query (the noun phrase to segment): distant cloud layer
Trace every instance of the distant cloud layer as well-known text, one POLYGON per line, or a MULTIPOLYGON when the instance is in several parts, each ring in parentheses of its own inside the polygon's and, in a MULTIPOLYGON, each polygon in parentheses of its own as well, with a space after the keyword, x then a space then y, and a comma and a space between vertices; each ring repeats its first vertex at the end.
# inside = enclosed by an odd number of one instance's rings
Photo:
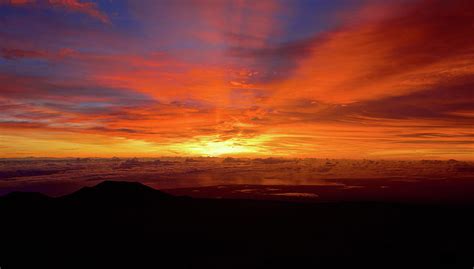
POLYGON ((449 158, 472 159, 474 155, 474 36, 474 3, 467 1, 355 1, 148 1, 0 0, 0 157, 19 156, 88 156, 221 155, 368 158, 449 158))

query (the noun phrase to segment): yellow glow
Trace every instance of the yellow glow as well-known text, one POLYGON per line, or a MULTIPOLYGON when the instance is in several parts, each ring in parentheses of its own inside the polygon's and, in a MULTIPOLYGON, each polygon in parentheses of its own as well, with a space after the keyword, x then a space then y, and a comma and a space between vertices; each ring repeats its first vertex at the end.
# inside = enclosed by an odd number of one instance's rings
POLYGON ((38 135, 34 137, 6 135, 0 135, 0 157, 23 157, 30 156, 59 157, 105 157, 116 156, 120 157, 137 156, 157 156, 170 155, 193 156, 232 156, 237 155, 242 156, 273 155, 279 155, 272 152, 270 145, 274 138, 274 135, 262 135, 254 137, 245 137, 238 135, 236 137, 225 139, 218 135, 208 136, 200 136, 187 140, 166 145, 137 139, 128 139, 124 137, 109 137, 97 135, 84 134, 78 138, 75 134, 65 133, 50 133, 47 135, 38 135))
POLYGON ((176 151, 188 153, 188 155, 211 156, 238 155, 255 155, 264 154, 268 152, 265 142, 271 141, 271 137, 262 135, 257 137, 248 138, 236 137, 225 140, 220 139, 219 136, 202 136, 192 140, 176 144, 170 147, 176 151))
POLYGON ((84 134, 80 139, 70 134, 56 134, 49 136, 31 137, 4 135, 0 135, 0 157, 21 157, 32 156, 55 157, 95 157, 126 156, 150 156, 167 155, 166 151, 152 143, 146 141, 122 138, 123 137, 107 137, 96 135, 84 134))

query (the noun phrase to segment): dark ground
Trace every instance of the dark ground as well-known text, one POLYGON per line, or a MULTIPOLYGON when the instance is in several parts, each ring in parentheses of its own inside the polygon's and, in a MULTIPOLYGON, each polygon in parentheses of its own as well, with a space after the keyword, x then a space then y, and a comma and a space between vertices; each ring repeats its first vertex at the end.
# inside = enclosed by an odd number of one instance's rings
POLYGON ((314 268, 321 264, 323 268, 338 266, 348 268, 363 263, 385 268, 431 268, 435 267, 456 268, 471 268, 474 264, 474 204, 466 201, 462 203, 440 204, 433 201, 429 203, 353 202, 313 202, 263 201, 235 199, 203 199, 173 196, 145 186, 139 183, 106 181, 94 187, 86 187, 72 194, 56 198, 52 198, 36 193, 12 193, 0 198, 0 210, 1 216, 0 263, 1 269, 16 268, 249 268, 314 268))

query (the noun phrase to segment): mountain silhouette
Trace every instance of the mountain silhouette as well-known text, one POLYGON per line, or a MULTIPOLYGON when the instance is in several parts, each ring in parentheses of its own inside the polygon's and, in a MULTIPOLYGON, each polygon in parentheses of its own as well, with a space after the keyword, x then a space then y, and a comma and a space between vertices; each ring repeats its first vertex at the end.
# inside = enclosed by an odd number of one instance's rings
POLYGON ((147 186, 137 182, 115 181, 104 181, 93 187, 84 187, 77 191, 61 198, 64 202, 83 204, 92 204, 95 206, 108 204, 111 205, 145 205, 148 203, 154 203, 158 201, 170 200, 172 196, 147 186))
POLYGON ((46 203, 52 200, 51 199, 51 198, 43 194, 34 192, 20 192, 16 191, 18 192, 12 192, 2 197, 0 197, 0 205, 10 204, 15 207, 22 206, 30 206, 33 204, 37 204, 35 205, 46 203))
POLYGON ((449 268, 474 265, 474 219, 471 205, 409 204, 370 202, 320 203, 295 203, 289 202, 213 199, 200 199, 172 196, 139 183, 105 181, 93 187, 86 187, 72 194, 56 198, 52 198, 36 193, 12 193, 0 198, 1 223, 0 266, 4 268, 111 268, 312 268, 329 262, 333 265, 344 263, 354 266, 361 263, 374 265, 384 268, 397 267, 401 265, 422 267, 439 266, 449 268))

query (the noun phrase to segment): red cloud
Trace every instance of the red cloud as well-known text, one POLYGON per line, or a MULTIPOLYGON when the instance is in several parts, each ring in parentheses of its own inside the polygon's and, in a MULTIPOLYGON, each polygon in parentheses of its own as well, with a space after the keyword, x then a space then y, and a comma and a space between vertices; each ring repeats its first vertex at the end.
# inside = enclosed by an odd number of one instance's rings
POLYGON ((97 6, 95 3, 89 2, 80 2, 77 0, 48 0, 48 1, 51 5, 64 7, 65 8, 69 10, 78 12, 86 14, 92 17, 94 17, 98 19, 104 23, 110 23, 109 19, 107 15, 99 11, 97 6))
MULTIPOLYGON (((270 17, 278 6, 263 4, 252 11, 252 5, 235 5, 235 9, 217 5, 191 5, 192 12, 179 8, 191 8, 186 5, 178 5, 179 12, 168 12, 172 27, 156 27, 156 8, 145 5, 145 16, 137 15, 148 34, 145 40, 102 29, 88 34, 72 28, 57 35, 58 30, 48 31, 42 46, 30 47, 22 40, 1 45, 0 55, 7 59, 32 58, 52 63, 45 74, 28 75, 18 72, 0 73, 2 98, 17 101, 1 107, 0 129, 2 133, 28 137, 47 135, 55 138, 45 145, 60 145, 57 140, 90 143, 104 149, 110 139, 120 141, 130 139, 132 153, 155 146, 159 155, 168 146, 177 151, 188 148, 201 148, 202 155, 213 145, 225 150, 250 143, 269 154, 302 156, 353 157, 466 157, 473 149, 471 124, 473 115, 472 88, 474 84, 474 60, 472 26, 474 22, 474 5, 469 1, 417 1, 407 3, 403 8, 393 5, 371 6, 353 14, 341 27, 303 40, 278 45, 266 40, 280 28, 270 17), (170 44, 191 35, 212 44, 219 43, 223 49, 190 49, 172 50, 156 54, 159 46, 140 51, 142 44, 170 44), (274 66, 264 64, 276 59, 290 59, 291 64, 275 77, 279 80, 260 79, 263 73, 277 73, 274 66), (207 27, 188 25, 182 26, 177 21, 203 21, 207 27), (97 143, 92 137, 98 134, 102 137, 97 143), (77 35, 80 39, 69 43, 77 35)), ((107 17, 98 10, 96 4, 73 1, 48 1, 47 4, 87 14, 105 21, 107 17)), ((8 65, 21 67, 27 61, 8 61, 8 65)), ((25 5, 31 1, 21 1, 10 4, 25 5)))
POLYGON ((110 23, 109 17, 104 13, 99 10, 96 3, 90 2, 81 2, 77 0, 17 0, 0 0, 0 4, 9 4, 15 6, 19 6, 35 4, 42 4, 51 6, 60 7, 72 11, 81 13, 86 14, 99 20, 104 23, 110 23))
POLYGON ((17 49, 8 48, 4 48, 0 50, 0 56, 1 56, 6 59, 13 60, 11 59, 26 58, 44 58, 48 57, 47 53, 46 53, 42 51, 29 50, 17 49))
MULTIPOLYGON (((474 1, 416 1, 400 6, 391 4, 365 8, 358 13, 351 13, 347 24, 333 31, 309 40, 304 48, 311 53, 298 61, 298 66, 290 78, 271 87, 279 89, 282 96, 292 89, 299 98, 314 99, 332 103, 348 103, 367 100, 373 100, 390 96, 399 96, 433 87, 444 80, 455 77, 474 74, 474 57, 473 50, 474 38, 472 34, 474 21, 474 1)), ((300 51, 300 47, 295 48, 300 51)))

